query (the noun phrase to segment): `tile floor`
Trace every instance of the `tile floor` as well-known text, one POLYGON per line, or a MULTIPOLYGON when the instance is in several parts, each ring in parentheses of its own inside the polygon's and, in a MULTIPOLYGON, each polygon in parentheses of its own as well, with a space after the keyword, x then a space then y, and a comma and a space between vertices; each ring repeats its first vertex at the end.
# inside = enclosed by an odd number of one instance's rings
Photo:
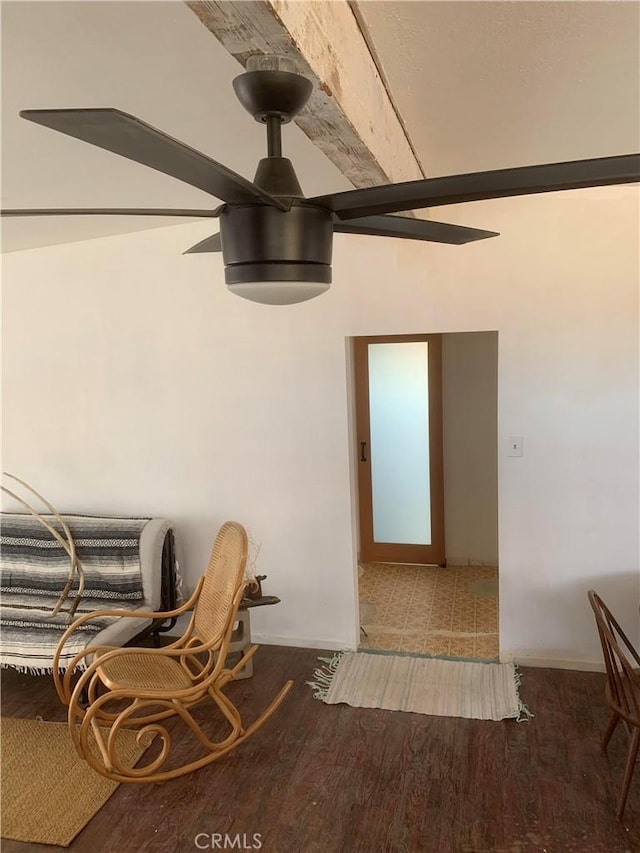
POLYGON ((360 622, 366 633, 360 632, 361 647, 474 659, 497 660, 499 652, 498 635, 498 569, 493 567, 459 566, 442 567, 375 563, 360 563, 359 576, 360 622))

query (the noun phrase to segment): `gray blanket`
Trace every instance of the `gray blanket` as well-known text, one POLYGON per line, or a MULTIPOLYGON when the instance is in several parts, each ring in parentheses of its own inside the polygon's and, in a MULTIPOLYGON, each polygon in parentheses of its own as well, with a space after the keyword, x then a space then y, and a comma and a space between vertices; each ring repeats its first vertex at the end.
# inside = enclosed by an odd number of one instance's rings
MULTIPOLYGON (((79 589, 77 576, 61 612, 54 617, 52 611, 67 581, 70 563, 67 553, 44 526, 31 515, 2 513, 1 521, 0 591, 2 595, 0 610, 0 664, 31 672, 51 672, 54 653, 62 634, 73 618, 98 609, 136 609, 144 605, 139 549, 141 532, 149 519, 103 518, 84 516, 65 516, 84 572, 84 593, 72 618, 69 611, 79 589)), ((89 620, 68 642, 61 663, 62 667, 115 618, 89 620)), ((64 536, 59 522, 52 516, 45 516, 46 520, 64 536)))

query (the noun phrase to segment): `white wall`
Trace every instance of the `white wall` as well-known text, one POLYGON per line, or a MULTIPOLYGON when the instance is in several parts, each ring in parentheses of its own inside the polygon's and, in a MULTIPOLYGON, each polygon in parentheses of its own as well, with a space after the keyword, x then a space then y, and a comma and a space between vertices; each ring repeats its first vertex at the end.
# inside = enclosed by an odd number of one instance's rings
POLYGON ((493 331, 442 335, 443 446, 446 556, 449 565, 498 565, 497 388, 498 370, 498 335, 493 331))
POLYGON ((638 193, 627 187, 466 205, 465 222, 502 231, 504 236, 461 248, 337 235, 332 290, 316 301, 283 308, 254 305, 226 293, 217 256, 181 256, 182 250, 207 234, 207 225, 197 224, 9 255, 4 258, 4 468, 29 480, 63 510, 155 514, 173 517, 178 527, 190 586, 203 567, 217 526, 228 517, 243 521, 261 547, 257 567, 269 575, 267 590, 281 596, 283 604, 254 613, 254 634, 262 639, 338 647, 356 644, 355 554, 345 338, 356 335, 493 330, 499 331, 499 487, 502 651, 522 657, 595 662, 600 656, 585 591, 595 585, 637 640, 638 605, 638 193), (515 459, 504 456, 507 435, 525 436, 525 455, 515 459))

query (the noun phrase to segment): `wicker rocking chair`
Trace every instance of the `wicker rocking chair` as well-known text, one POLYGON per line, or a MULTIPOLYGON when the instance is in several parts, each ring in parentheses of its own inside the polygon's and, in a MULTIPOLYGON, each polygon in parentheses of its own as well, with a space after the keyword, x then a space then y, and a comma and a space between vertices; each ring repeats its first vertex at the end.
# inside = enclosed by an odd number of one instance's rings
MULTIPOLYGON (((292 686, 289 680, 266 709, 252 724, 244 729, 238 709, 222 690, 245 665, 259 647, 253 645, 231 669, 224 665, 238 608, 247 582, 242 580, 247 556, 247 534, 237 522, 226 522, 218 532, 207 570, 190 599, 176 610, 163 613, 102 610, 80 617, 67 630, 60 641, 54 660, 54 682, 61 701, 67 706, 70 732, 78 753, 101 775, 119 782, 153 783, 175 778, 205 766, 229 752, 251 736, 276 710, 292 686), (98 616, 115 616, 153 619, 177 616, 188 611, 193 611, 186 633, 178 640, 162 648, 117 648, 92 646, 77 654, 63 673, 59 671, 60 653, 69 636, 85 622, 98 616), (164 767, 171 755, 171 733, 161 722, 178 716, 204 747, 206 755, 181 766, 164 767), (138 745, 145 746, 149 735, 159 735, 160 752, 142 767, 128 767, 118 758, 118 732, 124 728, 137 730, 138 745), (191 713, 192 707, 208 699, 212 701, 231 729, 222 740, 211 741, 191 713), (92 660, 74 683, 74 671, 85 658, 92 660)), ((172 734, 183 737, 183 728, 171 728, 172 734)))

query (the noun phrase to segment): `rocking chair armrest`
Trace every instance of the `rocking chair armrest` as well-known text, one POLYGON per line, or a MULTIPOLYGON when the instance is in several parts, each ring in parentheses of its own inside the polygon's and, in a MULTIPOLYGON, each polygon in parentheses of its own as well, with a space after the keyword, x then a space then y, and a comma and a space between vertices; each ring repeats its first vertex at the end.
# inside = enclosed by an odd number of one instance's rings
POLYGON ((79 617, 67 628, 59 642, 56 656, 57 658, 64 645, 73 632, 86 622, 99 618, 108 617, 124 617, 146 619, 160 619, 165 620, 180 615, 185 612, 192 610, 199 596, 204 579, 201 577, 194 592, 190 598, 178 608, 170 611, 135 611, 111 609, 96 610, 79 617))
MULTIPOLYGON (((182 641, 186 639, 187 634, 176 642, 167 646, 152 649, 144 648, 144 654, 154 656, 177 657, 192 656, 210 651, 212 646, 211 642, 202 642, 193 646, 186 647, 181 645, 182 641)), ((135 648, 118 647, 109 649, 100 656, 100 660, 91 665, 91 669, 115 657, 139 655, 141 649, 135 648)), ((248 581, 243 581, 234 595, 231 607, 233 613, 237 613, 239 605, 248 581)), ((190 601, 198 598, 204 578, 201 578, 196 589, 190 601)), ((251 650, 246 654, 250 657, 259 646, 255 646, 252 652, 251 650)), ((58 648, 62 646, 62 640, 58 648)), ((126 615, 133 615, 131 612, 126 615)))
MULTIPOLYGON (((176 643, 156 649, 144 649, 145 654, 156 654, 174 656, 194 655, 206 652, 211 648, 211 641, 207 642, 201 642, 193 646, 187 648, 179 646, 180 640, 186 638, 181 638, 176 643)), ((248 581, 243 581, 233 597, 231 608, 234 613, 236 613, 244 591, 247 585, 248 581)), ((119 654, 137 654, 141 650, 134 648, 124 648, 120 647, 111 650, 107 653, 109 656, 119 654)), ((192 598, 199 596, 201 586, 204 580, 202 577, 192 598)))
POLYGON ((147 648, 141 649, 137 647, 102 647, 106 649, 95 662, 97 667, 114 658, 124 657, 139 656, 140 654, 149 655, 153 657, 172 657, 177 658, 193 656, 209 650, 209 647, 205 644, 190 647, 180 646, 176 643, 167 646, 163 646, 159 648, 147 648))

